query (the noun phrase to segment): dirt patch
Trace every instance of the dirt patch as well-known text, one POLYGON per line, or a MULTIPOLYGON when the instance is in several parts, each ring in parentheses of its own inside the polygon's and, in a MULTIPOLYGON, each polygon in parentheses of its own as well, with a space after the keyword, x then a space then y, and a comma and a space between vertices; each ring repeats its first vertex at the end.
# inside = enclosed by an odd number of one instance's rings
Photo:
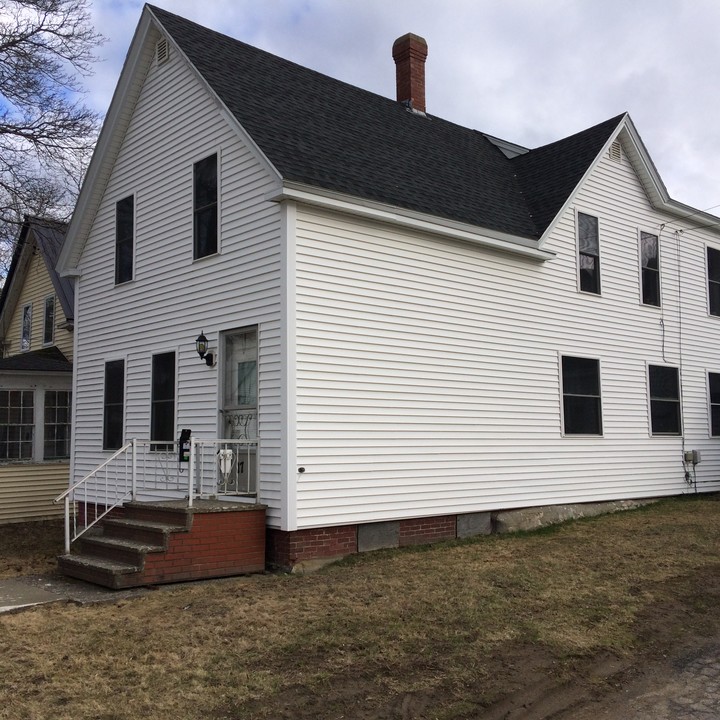
POLYGON ((56 557, 64 552, 64 526, 62 520, 48 520, 0 525, 0 578, 47 573, 55 573, 57 569, 56 557))

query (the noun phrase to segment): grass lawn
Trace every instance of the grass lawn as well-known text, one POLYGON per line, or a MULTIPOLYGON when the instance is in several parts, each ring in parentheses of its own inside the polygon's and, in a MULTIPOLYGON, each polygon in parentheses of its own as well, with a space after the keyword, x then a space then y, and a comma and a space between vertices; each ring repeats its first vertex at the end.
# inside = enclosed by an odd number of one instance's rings
MULTIPOLYGON (((631 673, 657 654, 720 630, 720 501, 715 496, 664 501, 638 510, 565 524, 534 533, 480 538, 436 546, 359 555, 311 576, 264 575, 165 588, 135 599, 93 606, 55 605, 0 617, 0 718, 98 719, 171 718, 175 720, 261 718, 403 718, 502 718, 507 698, 564 684, 586 697, 608 690, 620 675, 631 673)), ((0 554, 7 548, 5 535, 0 535, 0 554)))

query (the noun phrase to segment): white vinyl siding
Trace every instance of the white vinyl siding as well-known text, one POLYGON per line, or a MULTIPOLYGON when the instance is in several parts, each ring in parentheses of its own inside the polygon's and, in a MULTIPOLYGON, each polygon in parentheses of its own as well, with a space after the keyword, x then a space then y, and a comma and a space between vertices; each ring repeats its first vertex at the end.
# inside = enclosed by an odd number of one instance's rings
POLYGON ((155 353, 177 348, 177 428, 190 428, 197 438, 217 438, 219 430, 218 403, 218 370, 198 360, 194 340, 203 329, 213 352, 217 352, 219 332, 257 324, 259 345, 258 387, 260 414, 259 500, 269 505, 269 524, 278 523, 281 492, 281 459, 280 357, 283 334, 280 298, 280 206, 265 199, 273 186, 266 170, 242 142, 179 55, 173 53, 165 64, 151 66, 80 262, 77 382, 74 475, 77 480, 108 456, 101 451, 102 390, 104 361, 125 355, 125 438, 150 438, 151 357, 155 353), (193 161, 218 152, 222 254, 193 263, 193 161), (135 192, 135 239, 134 282, 114 287, 115 200, 135 192))
POLYGON ((652 229, 671 219, 653 211, 629 163, 619 164, 604 158, 561 219, 544 248, 558 253, 555 259, 542 264, 376 223, 302 207, 298 209, 297 288, 297 465, 306 468, 297 485, 299 528, 537 505, 667 495, 685 491, 681 437, 650 437, 646 363, 678 364, 682 328, 685 440, 704 454, 697 478, 703 489, 719 489, 720 448, 708 440, 706 376, 701 359, 720 353, 720 331, 707 319, 703 235, 691 231, 682 236, 682 267, 677 266, 677 238, 668 229, 659 236, 663 254, 664 322, 638 304, 637 226, 652 229), (599 358, 602 369, 603 436, 562 436, 558 354, 599 358), (602 252, 602 296, 577 292, 576 208, 599 218, 602 252))

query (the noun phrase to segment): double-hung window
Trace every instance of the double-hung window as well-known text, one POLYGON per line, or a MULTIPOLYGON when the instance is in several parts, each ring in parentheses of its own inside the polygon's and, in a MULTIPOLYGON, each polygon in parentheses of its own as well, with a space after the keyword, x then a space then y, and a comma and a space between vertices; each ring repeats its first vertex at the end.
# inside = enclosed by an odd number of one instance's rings
POLYGON ((198 259, 218 252, 218 192, 217 169, 217 154, 214 154, 194 164, 193 173, 193 221, 194 243, 194 259, 198 259))
POLYGON ((52 344, 54 337, 55 307, 55 299, 52 294, 45 299, 44 310, 43 339, 43 344, 48 345, 52 344))
POLYGON ((677 368, 665 366, 648 365, 648 374, 650 405, 651 433, 655 435, 680 435, 682 431, 682 425, 680 401, 680 394, 679 373, 677 368))
POLYGON ((103 432, 103 449, 119 449, 123 446, 124 424, 124 376, 125 364, 123 359, 105 362, 104 409, 103 432))
POLYGON ((710 431, 711 436, 716 437, 720 436, 720 373, 709 372, 708 375, 710 418, 710 431))
POLYGON ((71 391, 54 391, 47 390, 45 394, 44 407, 44 443, 43 460, 52 460, 68 458, 70 454, 71 406, 71 391))
POLYGON ((578 250, 579 276, 580 290, 586 292, 600 294, 600 263, 599 240, 598 218, 578 211, 577 216, 578 250))
POLYGON ((564 435, 580 434, 589 435, 602 435, 602 421, 599 360, 595 359, 570 356, 563 356, 561 360, 564 435))
POLYGON ((720 250, 707 246, 707 269, 708 285, 709 307, 709 315, 720 316, 720 250))
MULTIPOLYGON (((152 358, 151 405, 151 441, 173 441, 175 433, 175 367, 176 363, 174 351, 155 355, 152 358)), ((160 444, 152 446, 154 450, 171 450, 171 445, 160 444)))
POLYGON ((120 284, 132 280, 133 276, 134 230, 134 196, 130 195, 116 203, 116 230, 115 253, 115 283, 120 284))
POLYGON ((32 320, 32 304, 23 305, 22 312, 21 337, 20 347, 21 351, 25 352, 30 350, 31 346, 32 320))
POLYGON ((642 304, 659 307, 661 304, 660 293, 659 243, 657 235, 641 231, 640 236, 641 274, 642 298, 642 304))
POLYGON ((22 390, 14 391, 2 390, 0 394, 0 460, 31 460, 33 456, 34 428, 34 392, 30 390, 22 390))

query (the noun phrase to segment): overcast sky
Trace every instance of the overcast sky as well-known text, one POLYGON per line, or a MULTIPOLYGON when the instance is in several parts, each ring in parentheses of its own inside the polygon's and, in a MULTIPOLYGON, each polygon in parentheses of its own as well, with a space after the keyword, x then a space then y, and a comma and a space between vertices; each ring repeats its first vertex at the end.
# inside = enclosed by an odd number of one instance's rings
MULTIPOLYGON (((427 112, 528 147, 544 145, 628 110, 672 197, 701 210, 720 205, 717 169, 720 162, 720 1, 709 0, 157 0, 156 5, 318 71, 390 98, 395 95, 392 43, 399 36, 411 31, 427 39, 426 92, 427 112)), ((96 29, 109 39, 99 52, 104 59, 87 83, 90 105, 105 113, 144 3, 134 0, 94 0, 93 15, 96 29)))

